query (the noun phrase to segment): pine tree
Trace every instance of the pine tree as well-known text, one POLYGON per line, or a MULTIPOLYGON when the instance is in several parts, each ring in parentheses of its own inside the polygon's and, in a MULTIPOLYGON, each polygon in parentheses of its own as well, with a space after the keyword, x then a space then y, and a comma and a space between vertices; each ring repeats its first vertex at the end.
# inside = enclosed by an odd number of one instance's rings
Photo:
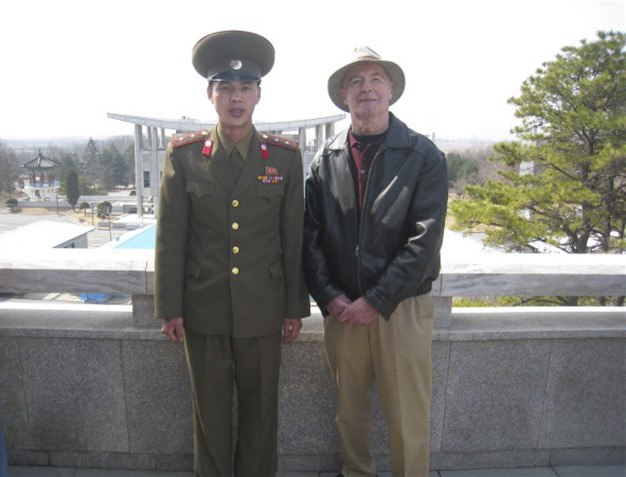
POLYGON ((66 196, 68 203, 72 206, 72 210, 74 210, 80 196, 79 180, 77 174, 75 170, 70 170, 67 174, 65 180, 65 184, 66 196))
MULTIPOLYGON (((522 84, 520 96, 508 100, 517 107, 515 115, 522 121, 513 131, 522 141, 496 144, 493 159, 515 167, 515 172, 501 171, 501 180, 465 188, 469 199, 456 201, 450 207, 458 229, 467 230, 479 226, 487 233, 486 242, 512 251, 539 252, 549 248, 568 253, 624 253, 626 249, 626 34, 619 32, 599 32, 594 42, 582 41, 579 47, 567 46, 553 61, 547 62, 522 84)), ((574 305, 575 298, 564 301, 574 305)), ((615 301, 623 303, 623 297, 615 301)))
POLYGON ((95 141, 91 138, 89 138, 82 155, 82 159, 80 163, 80 168, 79 170, 80 174, 91 178, 91 182, 99 183, 102 172, 100 157, 100 153, 95 141))
POLYGON ((470 200, 454 202, 450 209, 460 229, 465 229, 480 225, 487 226, 487 242, 515 251, 541 252, 543 245, 549 245, 568 253, 622 253, 626 248, 625 234, 626 222, 626 74, 625 33, 600 33, 596 42, 582 41, 580 47, 565 47, 554 61, 545 63, 537 72, 523 83, 520 96, 508 100, 517 107, 516 116, 522 119, 522 124, 513 130, 523 141, 496 144, 494 159, 517 168, 515 172, 500 172, 502 180, 465 188, 470 200), (521 164, 532 164, 533 173, 527 174, 520 170, 521 164))

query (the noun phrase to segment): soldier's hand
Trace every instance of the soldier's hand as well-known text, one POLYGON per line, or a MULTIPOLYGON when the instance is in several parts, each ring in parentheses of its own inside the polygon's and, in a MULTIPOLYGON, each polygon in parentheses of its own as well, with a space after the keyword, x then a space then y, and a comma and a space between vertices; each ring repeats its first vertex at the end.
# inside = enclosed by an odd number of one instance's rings
POLYGON ((302 327, 302 323, 300 319, 293 319, 285 318, 283 328, 283 343, 288 343, 294 341, 299 337, 300 331, 302 327))
POLYGON ((167 320, 163 320, 162 333, 168 337, 171 342, 182 342, 184 338, 183 319, 182 317, 175 317, 167 320))

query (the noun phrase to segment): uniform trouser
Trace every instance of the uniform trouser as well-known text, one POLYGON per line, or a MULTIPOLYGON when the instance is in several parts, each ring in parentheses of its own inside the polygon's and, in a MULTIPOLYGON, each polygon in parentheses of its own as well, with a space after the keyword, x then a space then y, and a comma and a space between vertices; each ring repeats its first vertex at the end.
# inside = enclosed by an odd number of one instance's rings
POLYGON ((432 386, 431 369, 431 351, 433 324, 433 303, 431 295, 427 294, 402 301, 387 322, 379 317, 375 322, 367 326, 346 325, 329 315, 325 320, 325 344, 330 366, 337 385, 337 421, 342 462, 342 472, 345 477, 362 476, 375 476, 376 468, 370 451, 371 415, 369 393, 376 380, 388 426, 391 463, 394 477, 424 477, 428 475, 430 446, 429 425, 432 386))
POLYGON ((275 476, 276 468, 278 383, 281 351, 281 332, 261 337, 236 339, 226 336, 210 336, 195 333, 185 330, 185 351, 191 379, 194 431, 194 477, 230 477, 234 471, 235 477, 256 477, 275 476), (237 440, 233 460, 232 415, 234 386, 237 391, 237 440))

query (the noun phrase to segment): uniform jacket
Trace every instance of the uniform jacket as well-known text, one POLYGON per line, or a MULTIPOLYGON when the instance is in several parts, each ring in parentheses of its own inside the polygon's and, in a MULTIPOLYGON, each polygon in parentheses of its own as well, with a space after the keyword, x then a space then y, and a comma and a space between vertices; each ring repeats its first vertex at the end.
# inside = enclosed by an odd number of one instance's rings
POLYGON ((442 243, 447 205, 447 170, 444 156, 430 140, 410 129, 391 113, 390 124, 384 141, 371 166, 365 191, 362 212, 358 214, 354 163, 349 151, 348 131, 344 131, 327 141, 314 158, 305 186, 306 200, 304 251, 306 280, 309 291, 322 309, 334 298, 344 293, 352 300, 362 296, 387 320, 401 300, 430 291, 432 282, 438 275, 440 267, 440 248, 442 243))
POLYGON ((162 179, 157 224, 155 275, 155 312, 157 318, 183 317, 185 327, 197 333, 243 337, 261 336, 279 331, 285 318, 301 318, 309 315, 309 304, 302 271, 303 185, 302 157, 296 144, 274 136, 262 135, 254 131, 248 154, 239 178, 235 181, 230 171, 229 160, 214 130, 189 134, 173 139, 168 146, 162 179))

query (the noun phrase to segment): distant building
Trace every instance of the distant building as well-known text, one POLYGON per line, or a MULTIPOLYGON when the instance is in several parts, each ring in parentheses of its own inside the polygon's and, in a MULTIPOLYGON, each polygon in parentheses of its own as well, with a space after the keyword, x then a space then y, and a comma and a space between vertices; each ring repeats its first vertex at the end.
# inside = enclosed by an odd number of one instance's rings
POLYGON ((88 248, 88 233, 95 229, 93 227, 77 224, 58 221, 46 220, 41 220, 0 234, 0 250, 21 250, 30 251, 55 248, 88 248))
MULTIPOLYGON (((137 213, 140 217, 145 213, 156 213, 156 208, 158 204, 160 184, 168 138, 165 131, 170 129, 174 134, 213 128, 214 123, 203 123, 195 119, 186 118, 175 120, 133 116, 121 114, 107 113, 108 118, 135 124, 135 180, 137 196, 137 213)), ((322 143, 324 139, 334 135, 334 124, 346 118, 345 114, 318 118, 279 122, 253 122, 258 131, 281 135, 290 138, 299 143, 303 156, 303 163, 305 172, 317 149, 322 143), (313 129, 315 133, 314 140, 308 144, 306 134, 307 129, 313 129)))
POLYGON ((31 201, 46 200, 51 200, 55 198, 61 182, 55 178, 55 169, 59 166, 58 162, 50 158, 43 156, 40 149, 37 157, 20 166, 28 170, 27 178, 24 179, 24 192, 28 194, 31 201))

